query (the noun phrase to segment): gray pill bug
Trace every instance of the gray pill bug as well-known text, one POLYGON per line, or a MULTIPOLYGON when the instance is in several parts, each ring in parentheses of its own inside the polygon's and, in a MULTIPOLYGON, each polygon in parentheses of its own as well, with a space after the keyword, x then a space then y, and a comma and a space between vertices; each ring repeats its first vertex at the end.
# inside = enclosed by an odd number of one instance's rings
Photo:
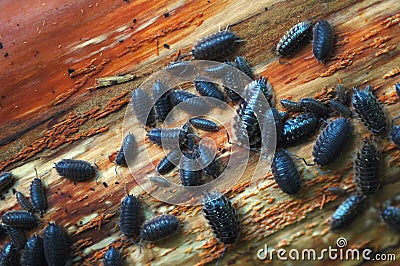
POLYGON ((127 164, 126 160, 125 153, 130 152, 128 153, 133 155, 129 157, 132 158, 133 158, 135 154, 137 146, 136 140, 133 134, 129 133, 130 134, 126 135, 121 146, 121 147, 116 156, 115 161, 116 164, 122 166, 126 166, 127 164))
POLYGON ((281 38, 277 46, 276 50, 278 55, 282 57, 289 57, 293 55, 304 46, 306 45, 311 38, 313 24, 307 21, 302 21, 304 22, 300 22, 287 31, 285 35, 281 38))
POLYGON ((194 77, 196 72, 196 67, 189 61, 174 61, 176 62, 171 62, 167 65, 165 69, 169 74, 174 76, 175 77, 181 77, 183 78, 194 77))
POLYGON ((329 107, 335 112, 344 117, 352 117, 352 113, 350 109, 345 105, 339 101, 332 99, 329 102, 329 107))
POLYGON ((398 232, 400 232, 400 208, 392 206, 386 206, 383 210, 381 214, 383 221, 393 229, 397 231, 398 232))
POLYGON ((210 120, 206 119, 202 117, 191 117, 193 118, 189 119, 189 123, 195 128, 211 132, 215 132, 219 131, 219 126, 214 122, 210 120))
POLYGON ((157 115, 159 121, 162 122, 166 119, 169 113, 173 108, 169 95, 170 95, 169 88, 165 83, 159 80, 156 80, 153 86, 152 90, 153 98, 155 101, 154 105, 157 115))
POLYGON ((15 180, 13 176, 10 172, 5 172, 0 175, 0 192, 2 192, 11 187, 13 184, 15 180))
POLYGON ((103 265, 106 266, 122 266, 123 264, 123 258, 121 252, 114 248, 115 247, 110 247, 106 252, 104 255, 103 261, 103 265))
POLYGON ((180 220, 176 216, 169 214, 162 214, 164 215, 159 215, 152 218, 144 222, 140 230, 140 235, 141 241, 146 241, 153 242, 168 238, 176 234, 180 228, 181 224, 180 220))
POLYGON ((346 199, 336 210, 331 217, 330 222, 331 230, 335 230, 344 228, 350 225, 355 219, 364 209, 366 200, 366 196, 362 195, 352 195, 346 199))
POLYGON ((156 115, 154 111, 153 105, 153 101, 146 91, 140 88, 136 88, 138 89, 133 90, 131 97, 131 103, 133 110, 134 113, 137 119, 140 123, 145 125, 149 127, 154 127, 156 123, 156 115))
POLYGON ((0 265, 5 266, 16 266, 20 265, 19 262, 19 256, 17 248, 16 248, 12 242, 9 242, 5 244, 0 251, 0 265))
POLYGON ((207 74, 208 75, 212 77, 219 77, 223 76, 229 71, 231 71, 231 67, 237 68, 237 67, 236 63, 229 61, 215 65, 209 66, 204 68, 204 70, 207 74))
POLYGON ((179 104, 179 108, 183 110, 185 112, 190 114, 199 115, 204 115, 210 111, 211 109, 211 105, 203 98, 191 93, 184 90, 173 90, 170 95, 170 98, 173 105, 176 106, 179 104))
POLYGON ((157 176, 152 176, 148 178, 150 179, 149 180, 154 184, 161 187, 170 187, 172 183, 173 182, 171 182, 165 178, 157 176))
POLYGON ((319 62, 324 64, 327 59, 328 59, 332 52, 334 41, 334 33, 332 28, 328 21, 324 20, 320 20, 314 25, 313 32, 313 52, 314 56, 317 60, 319 62))

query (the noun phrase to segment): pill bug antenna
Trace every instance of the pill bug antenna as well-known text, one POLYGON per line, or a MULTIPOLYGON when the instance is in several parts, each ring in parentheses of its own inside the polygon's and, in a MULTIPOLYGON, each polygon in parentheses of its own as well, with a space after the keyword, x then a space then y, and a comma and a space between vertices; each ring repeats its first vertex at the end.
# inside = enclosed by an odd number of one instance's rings
POLYGON ((306 166, 312 167, 316 167, 320 175, 326 175, 330 173, 331 171, 329 170, 325 170, 327 171, 322 170, 318 165, 319 164, 313 163, 308 163, 305 159, 305 158, 299 156, 292 153, 288 151, 288 153, 292 156, 296 158, 296 160, 302 160, 306 166))
POLYGON ((229 133, 226 131, 228 142, 229 144, 237 146, 243 148, 250 149, 248 150, 260 153, 261 151, 260 149, 256 148, 246 147, 237 143, 231 142, 230 140, 229 133))
POLYGON ((394 124, 395 121, 399 119, 400 119, 400 116, 397 117, 396 116, 393 120, 392 118, 391 124, 391 128, 393 128, 394 124))
POLYGON ((135 242, 135 241, 129 238, 124 241, 126 243, 131 243, 135 245, 139 246, 139 252, 138 256, 140 256, 142 252, 142 248, 144 248, 142 244, 141 243, 142 240, 138 241, 140 242, 135 242))
POLYGON ((216 264, 216 266, 218 266, 219 262, 221 261, 224 256, 225 253, 227 249, 227 247, 224 243, 224 249, 221 256, 220 257, 217 261, 216 264))
POLYGON ((100 176, 100 174, 98 170, 99 170, 99 167, 96 163, 96 159, 93 163, 96 167, 97 168, 95 182, 96 180, 96 185, 98 182, 98 180, 100 176))

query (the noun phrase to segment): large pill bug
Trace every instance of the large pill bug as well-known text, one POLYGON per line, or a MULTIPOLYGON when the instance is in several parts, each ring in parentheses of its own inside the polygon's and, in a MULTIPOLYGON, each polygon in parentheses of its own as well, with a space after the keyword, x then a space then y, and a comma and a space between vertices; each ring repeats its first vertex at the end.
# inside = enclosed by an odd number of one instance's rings
POLYGON ((180 128, 155 128, 149 131, 147 134, 148 139, 153 143, 161 147, 168 149, 177 149, 188 141, 194 137, 193 130, 187 122, 180 128))
POLYGON ((153 101, 149 95, 143 89, 139 88, 133 90, 131 97, 131 102, 134 114, 139 122, 149 127, 154 127, 156 123, 156 116, 154 112, 153 105, 153 101))
POLYGON ((280 40, 277 45, 276 51, 279 56, 283 57, 290 57, 302 47, 308 43, 311 38, 312 28, 312 24, 306 21, 302 21, 295 25, 289 30, 286 33, 280 40))
POLYGON ((381 134, 385 132, 386 128, 386 118, 384 113, 377 99, 373 93, 371 86, 366 86, 366 90, 362 90, 355 87, 353 89, 352 104, 354 109, 366 127, 372 132, 377 134, 381 134))
POLYGON ((213 191, 215 192, 205 193, 204 199, 202 200, 203 212, 204 216, 207 220, 213 231, 215 236, 218 240, 224 244, 234 244, 239 236, 240 228, 240 224, 237 213, 235 209, 232 204, 227 197, 218 191, 213 191))
POLYGON ((25 211, 15 210, 17 211, 9 211, 5 213, 2 217, 2 222, 6 225, 14 227, 32 228, 36 226, 39 222, 38 218, 33 214, 29 212, 25 211))
POLYGON ((346 118, 337 118, 328 124, 326 128, 322 132, 314 145, 312 153, 314 157, 314 162, 321 166, 324 166, 330 163, 339 157, 339 155, 345 147, 352 133, 352 126, 350 120, 346 118))
POLYGON ((202 177, 202 173, 201 168, 197 160, 195 160, 195 156, 189 156, 189 154, 185 156, 182 156, 179 167, 180 167, 179 171, 181 182, 183 186, 198 186, 203 184, 202 177))
POLYGON ((338 101, 345 105, 349 102, 349 92, 347 88, 343 85, 339 83, 336 87, 336 96, 338 101))
POLYGON ((125 166, 127 165, 125 154, 126 153, 128 153, 134 155, 136 150, 137 146, 136 140, 133 134, 129 133, 130 134, 126 135, 124 139, 120 149, 117 154, 115 159, 115 163, 118 165, 125 166))
POLYGON ((304 113, 298 115, 291 119, 289 119, 283 123, 283 141, 282 146, 287 146, 296 145, 307 140, 318 130, 319 120, 315 114, 311 113, 304 113))
POLYGON ((16 266, 20 265, 19 262, 19 256, 18 251, 12 242, 8 242, 8 243, 4 245, 0 252, 0 265, 3 266, 16 266))
POLYGON ((113 247, 110 247, 106 252, 103 259, 103 265, 106 266, 122 266, 123 264, 123 259, 122 255, 118 250, 113 247))
POLYGON ((366 196, 362 195, 352 195, 345 200, 336 210, 331 217, 330 222, 331 230, 341 229, 350 225, 361 212, 365 206, 366 196))
POLYGON ((254 74, 249 63, 248 62, 245 57, 239 56, 238 55, 235 59, 235 62, 238 69, 243 72, 250 78, 254 80, 255 78, 254 74))
POLYGON ((328 113, 329 111, 325 104, 318 100, 311 98, 302 98, 300 102, 305 111, 314 113, 315 114, 320 117, 325 117, 328 113))
POLYGON ((172 184, 173 183, 168 180, 162 177, 156 176, 152 176, 148 178, 150 179, 149 180, 154 184, 161 187, 170 187, 172 184))
POLYGON ((47 265, 45 256, 44 251, 43 239, 39 236, 35 234, 35 235, 30 238, 27 242, 25 246, 22 258, 22 265, 25 266, 40 266, 47 265))
POLYGON ((182 154, 180 150, 175 149, 171 151, 162 159, 161 159, 156 168, 156 170, 159 174, 164 175, 169 173, 170 172, 178 165, 182 154))
POLYGON ((300 191, 301 185, 301 181, 300 174, 297 169, 295 164, 289 153, 286 150, 282 149, 275 153, 274 159, 273 159, 271 167, 271 171, 273 175, 275 181, 283 192, 292 195, 296 195, 300 191))
POLYGON ((140 230, 141 221, 141 216, 140 205, 139 201, 135 196, 127 194, 124 198, 121 203, 120 212, 119 227, 122 233, 127 237, 133 237, 138 235, 140 230))
POLYGON ((29 212, 34 213, 35 211, 34 207, 33 206, 30 201, 26 198, 24 194, 18 191, 17 190, 16 195, 15 193, 17 201, 22 209, 29 212))
POLYGON ((64 228, 51 221, 45 229, 43 238, 45 257, 48 265, 64 265, 70 261, 70 253, 68 241, 64 228))
POLYGON ((331 55, 333 47, 334 41, 334 35, 333 30, 330 24, 325 20, 320 20, 314 25, 313 32, 313 46, 312 48, 314 56, 319 62, 324 63, 328 58, 331 55))
POLYGON ((351 117, 352 115, 352 113, 350 109, 342 103, 339 101, 333 99, 329 101, 329 107, 335 112, 339 114, 344 117, 351 117))
POLYGON ((387 224, 392 228, 398 232, 400 232, 400 208, 391 206, 388 206, 384 208, 381 215, 383 220, 387 224))
POLYGON ((281 99, 280 102, 283 108, 288 111, 291 112, 302 112, 304 110, 302 104, 299 102, 292 101, 288 99, 281 99))
POLYGON ((189 123, 195 128, 211 132, 215 132, 219 131, 219 126, 214 122, 210 120, 200 117, 191 117, 193 118, 189 119, 189 123))
POLYGON ((43 215, 47 207, 47 199, 45 193, 45 189, 43 185, 42 180, 36 177, 32 181, 30 185, 30 200, 34 209, 39 212, 40 212, 43 217, 43 215))
POLYGON ((81 160, 67 159, 63 159, 55 164, 55 168, 58 174, 63 177, 70 179, 74 181, 87 181, 94 177, 96 174, 96 172, 94 168, 89 162, 81 160))
POLYGON ((234 33, 228 30, 224 30, 210 35, 200 40, 196 43, 192 49, 191 53, 195 59, 211 60, 215 59, 222 58, 229 56, 234 50, 239 42, 241 42, 240 38, 234 33))
POLYGON ((372 138, 367 138, 363 143, 357 154, 355 161, 355 170, 354 181, 359 191, 366 195, 374 193, 379 187, 380 183, 381 158, 380 153, 376 145, 376 144, 372 138))
POLYGON ((166 119, 169 113, 173 108, 172 104, 171 103, 169 95, 170 95, 169 91, 169 87, 163 82, 159 80, 156 80, 153 86, 152 91, 153 97, 155 101, 154 105, 157 115, 159 121, 162 122, 166 119))
POLYGON ((196 91, 201 95, 203 96, 210 97, 214 98, 220 101, 225 101, 225 96, 216 83, 200 80, 201 78, 198 79, 194 81, 196 91))
POLYGON ((11 187, 14 182, 14 179, 11 173, 9 172, 5 172, 0 175, 0 192, 2 192, 8 188, 11 187))
POLYGON ((25 234, 22 228, 7 226, 7 232, 11 239, 14 245, 18 250, 23 249, 26 243, 26 239, 25 234))
POLYGON ((205 114, 211 110, 211 107, 205 99, 196 95, 191 93, 184 90, 173 90, 170 95, 171 103, 175 106, 179 104, 179 108, 180 108, 184 111, 190 114, 200 115, 204 115, 205 114))
POLYGON ((140 236, 141 240, 146 241, 150 241, 152 242, 164 239, 172 236, 176 234, 181 224, 180 220, 176 216, 169 214, 163 214, 165 215, 160 215, 153 218, 144 222, 140 230, 140 236))

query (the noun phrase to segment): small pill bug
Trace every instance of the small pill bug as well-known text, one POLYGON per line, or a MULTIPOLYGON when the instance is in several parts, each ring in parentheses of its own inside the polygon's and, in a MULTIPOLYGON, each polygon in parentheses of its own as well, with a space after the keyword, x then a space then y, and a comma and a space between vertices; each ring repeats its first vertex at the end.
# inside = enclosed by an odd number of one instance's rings
POLYGON ((0 192, 1 192, 12 186, 12 185, 14 182, 15 181, 12 174, 9 172, 5 172, 0 175, 0 192))
MULTIPOLYGON (((270 106, 271 107, 275 107, 275 103, 274 94, 273 88, 271 83, 267 81, 268 80, 264 77, 260 77, 260 78, 252 82, 255 82, 255 88, 261 90, 263 94, 267 100, 270 106)), ((251 86, 250 84, 249 87, 251 86)))
POLYGON ((334 111, 344 117, 351 117, 352 115, 352 113, 350 109, 339 101, 332 99, 329 102, 329 107, 334 111))
POLYGON ((201 95, 203 96, 210 97, 217 99, 217 100, 225 102, 225 97, 223 93, 220 89, 219 86, 215 83, 202 80, 198 79, 194 81, 196 91, 201 95))
POLYGON ((395 84, 395 90, 398 97, 400 98, 400 82, 399 82, 395 84))
POLYGON ((289 30, 286 33, 279 41, 276 50, 278 55, 282 57, 290 57, 302 47, 308 43, 311 38, 312 32, 312 24, 307 21, 303 21, 295 25, 289 30))
POLYGON ((184 90, 173 90, 170 95, 171 103, 175 106, 179 104, 179 108, 180 108, 185 112, 190 114, 199 115, 203 115, 210 111, 211 107, 209 103, 203 98, 191 93, 184 90))
POLYGON ((176 216, 169 214, 164 214, 156 216, 151 219, 144 222, 140 230, 140 236, 141 240, 145 241, 149 241, 153 242, 167 238, 176 234, 181 224, 180 220, 176 216))
POLYGON ((124 139, 120 149, 117 154, 115 159, 115 163, 118 165, 125 166, 127 165, 125 154, 126 153, 128 152, 133 155, 129 158, 133 158, 136 150, 137 146, 136 140, 133 134, 129 133, 130 134, 126 135, 124 139))
POLYGON ((149 131, 147 134, 148 139, 153 143, 161 147, 168 149, 177 149, 186 143, 189 139, 194 137, 193 131, 189 124, 185 123, 181 128, 155 128, 149 131))
POLYGON ((352 104, 354 109, 366 127, 371 131, 376 134, 383 134, 386 129, 386 118, 384 113, 377 99, 373 93, 371 86, 366 86, 366 90, 362 90, 355 87, 353 89, 352 104))
POLYGON ((339 155, 345 147, 352 133, 352 126, 350 120, 346 118, 337 118, 328 124, 326 128, 322 132, 314 145, 312 153, 314 157, 314 162, 321 166, 324 166, 330 163, 339 157, 339 155))
POLYGON ((200 167, 205 174, 214 178, 218 178, 220 174, 221 168, 216 156, 215 152, 209 147, 205 145, 201 144, 197 146, 197 151, 199 155, 198 159, 200 167))
POLYGON ((185 155, 187 156, 182 156, 179 167, 180 167, 179 171, 181 182, 183 186, 198 186, 203 184, 202 177, 202 173, 201 168, 197 160, 193 160, 196 158, 193 156, 185 155))
POLYGON ((39 222, 38 218, 33 214, 29 212, 20 210, 17 210, 13 211, 9 211, 5 213, 2 217, 2 222, 6 225, 14 227, 32 228, 36 226, 39 222))
POLYGON ((25 234, 22 228, 7 226, 7 232, 11 239, 15 247, 19 250, 23 249, 26 243, 26 239, 25 234))
POLYGON ((155 101, 154 105, 157 115, 159 121, 162 122, 166 119, 169 113, 173 108, 172 104, 171 103, 169 95, 170 95, 169 91, 169 87, 163 82, 159 80, 156 80, 153 86, 152 91, 153 97, 155 101))
POLYGON ((325 117, 328 113, 329 111, 325 104, 318 100, 311 98, 302 98, 300 102, 305 111, 314 113, 315 114, 320 117, 325 117))
POLYGON ((354 181, 356 185, 358 190, 365 195, 372 194, 379 188, 380 184, 381 156, 376 144, 372 138, 367 138, 369 139, 364 140, 362 146, 359 150, 356 157, 354 166, 355 170, 354 181))
POLYGON ((48 265, 64 265, 70 261, 70 253, 68 240, 65 232, 63 228, 55 223, 56 222, 52 222, 45 228, 43 240, 45 256, 48 265))
POLYGON ((324 63, 328 58, 331 55, 333 47, 334 41, 334 35, 333 30, 330 24, 325 20, 320 20, 314 25, 313 32, 313 46, 312 48, 314 56, 319 62, 324 63))
POLYGON ((307 140, 318 130, 319 120, 313 113, 303 113, 298 115, 291 119, 289 119, 283 123, 283 139, 282 146, 287 146, 296 145, 307 140))
POLYGON ((211 132, 215 132, 219 131, 219 129, 218 125, 214 122, 210 120, 200 117, 191 117, 193 118, 189 119, 189 123, 195 128, 211 132))
POLYGON ((26 198, 24 194, 18 191, 17 190, 16 195, 15 193, 17 201, 22 209, 29 212, 34 213, 35 211, 35 210, 30 201, 26 198))
POLYGON ((96 172, 94 168, 89 162, 81 160, 67 159, 63 159, 55 164, 55 168, 58 174, 63 177, 70 179, 74 181, 87 181, 94 177, 96 174, 96 172))
POLYGON ((244 103, 241 103, 236 111, 238 115, 234 117, 234 125, 233 125, 236 136, 237 135, 239 143, 245 143, 248 141, 250 147, 259 147, 261 143, 261 133, 258 121, 256 116, 251 105, 244 103))
POLYGON ((273 159, 271 167, 271 171, 273 175, 275 181, 283 192, 292 195, 296 195, 300 191, 301 185, 301 179, 300 174, 297 169, 295 164, 289 153, 286 150, 282 149, 275 153, 274 159, 273 159))
POLYGON ((20 265, 19 262, 19 256, 18 251, 12 242, 7 242, 1 250, 0 253, 0 265, 3 266, 16 266, 20 265))
POLYGON ((345 105, 349 102, 349 92, 347 88, 341 84, 339 82, 336 87, 336 96, 338 101, 345 105))
POLYGON ((387 224, 392 228, 398 232, 400 232, 400 208, 391 206, 388 206, 384 208, 381 215, 383 220, 387 224))
POLYGON ((243 72, 250 78, 254 80, 255 78, 254 74, 249 63, 248 62, 245 57, 239 56, 238 55, 235 59, 235 62, 238 69, 243 72))
POLYGON ((135 196, 127 194, 124 198, 121 203, 120 212, 119 226, 121 231, 125 236, 129 237, 133 237, 138 235, 140 230, 141 218, 140 204, 139 201, 135 196))
POLYGON ((106 266, 122 266, 123 264, 123 259, 122 255, 118 250, 113 247, 110 247, 106 252, 103 259, 103 265, 106 266))
POLYGON ((154 127, 156 123, 156 116, 153 107, 153 101, 149 95, 143 89, 139 88, 138 88, 134 90, 133 91, 131 97, 131 102, 134 114, 139 122, 149 127, 154 127))
POLYGON ((165 67, 166 71, 171 75, 180 77, 181 76, 185 78, 187 78, 193 76, 194 78, 196 70, 196 69, 194 65, 192 65, 190 61, 174 61, 176 62, 171 62, 165 67))
POLYGON ((180 150, 174 149, 175 150, 171 150, 163 159, 161 159, 156 168, 156 170, 159 174, 164 175, 170 172, 178 165, 182 154, 180 150))
POLYGON ((282 107, 286 110, 290 112, 301 112, 303 111, 303 107, 301 103, 299 102, 292 101, 288 99, 281 99, 280 104, 281 102, 282 107))
POLYGON ((172 183, 168 180, 162 177, 155 176, 151 176, 150 178, 149 176, 149 180, 156 185, 162 187, 170 187, 172 183))
POLYGON ((204 70, 209 76, 215 77, 219 77, 224 76, 227 72, 231 70, 230 67, 237 67, 235 63, 228 61, 230 62, 219 63, 221 64, 205 67, 204 70))
POLYGON ((31 202, 34 209, 39 212, 40 212, 43 217, 43 215, 47 207, 47 199, 45 193, 45 189, 41 180, 41 179, 37 178, 34 178, 30 185, 30 202, 31 202))
POLYGON ((224 30, 210 35, 198 41, 194 46, 191 53, 195 59, 211 60, 215 59, 222 58, 229 56, 234 50, 239 42, 241 42, 240 38, 234 33, 229 30, 224 30))
POLYGON ((331 217, 330 222, 331 230, 341 229, 351 224, 355 219, 361 212, 365 206, 366 196, 362 195, 352 195, 345 200, 336 210, 331 217))
POLYGON ((25 266, 40 266, 47 265, 45 256, 44 251, 43 239, 39 236, 35 234, 35 235, 30 238, 26 243, 23 254, 22 259, 22 265, 25 266))
POLYGON ((212 191, 214 192, 205 193, 204 199, 202 200, 203 212, 204 216, 207 220, 210 226, 213 230, 215 236, 218 240, 224 244, 234 244, 239 236, 240 228, 240 222, 236 211, 232 204, 227 197, 218 191, 212 191))

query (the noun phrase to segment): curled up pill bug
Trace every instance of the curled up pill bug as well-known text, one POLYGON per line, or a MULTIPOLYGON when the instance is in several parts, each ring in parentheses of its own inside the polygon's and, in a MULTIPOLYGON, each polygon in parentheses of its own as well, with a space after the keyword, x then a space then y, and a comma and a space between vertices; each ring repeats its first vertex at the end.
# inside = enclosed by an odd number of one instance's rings
POLYGON ((119 227, 122 233, 127 237, 133 237, 138 235, 140 230, 141 218, 140 204, 138 199, 135 196, 127 194, 125 191, 126 195, 121 203, 120 212, 119 227))
POLYGON ((70 253, 68 240, 65 232, 63 227, 59 226, 54 222, 50 222, 46 228, 45 228, 43 240, 44 245, 45 257, 48 265, 64 265, 70 261, 70 253))
POLYGON ((0 265, 5 266, 16 266, 20 265, 19 262, 19 257, 17 248, 16 248, 12 242, 7 242, 2 248, 0 252, 0 265))
POLYGON ((118 250, 113 247, 110 247, 106 252, 104 255, 103 261, 103 265, 106 266, 122 266, 123 264, 123 259, 122 255, 118 250))
POLYGON ((211 97, 223 102, 225 101, 225 97, 223 93, 217 84, 212 82, 201 80, 203 79, 199 78, 194 81, 196 91, 202 96, 211 97))
POLYGON ((23 249, 26 243, 26 239, 25 234, 22 228, 7 226, 7 232, 11 239, 15 247, 19 250, 23 249))
POLYGON ((292 101, 288 99, 281 99, 280 104, 281 102, 282 107, 286 110, 290 112, 301 112, 303 111, 303 107, 301 103, 299 102, 292 101))
POLYGON ((329 102, 329 107, 335 112, 339 114, 344 117, 351 117, 352 115, 352 113, 350 109, 339 101, 332 99, 329 102))
POLYGON ((0 192, 2 192, 8 188, 14 183, 14 179, 11 173, 9 172, 5 172, 0 175, 0 192))
POLYGON ((398 232, 400 232, 400 208, 392 206, 388 206, 384 208, 381 214, 382 218, 386 224, 387 224, 392 228, 398 232))
POLYGON ((243 72, 250 78, 254 80, 255 77, 250 65, 246 59, 246 58, 241 56, 237 56, 235 59, 235 62, 238 69, 243 72))
POLYGON ((2 217, 2 222, 6 225, 14 227, 31 228, 35 227, 39 222, 38 218, 33 214, 29 212, 25 211, 16 210, 14 211, 9 211, 5 213, 2 217))
MULTIPOLYGON (((124 139, 120 149, 117 154, 115 159, 115 163, 118 165, 125 166, 127 165, 125 154, 126 153, 128 153, 134 155, 136 150, 137 144, 135 138, 133 134, 129 133, 130 134, 126 135, 124 139)), ((133 156, 130 156, 130 158, 133 158, 133 156)))
POLYGON ((170 100, 169 94, 169 87, 163 82, 159 80, 156 80, 153 86, 152 90, 153 98, 155 101, 154 105, 157 115, 159 121, 162 122, 166 119, 169 113, 173 108, 173 107, 170 100))
POLYGON ((17 201, 22 209, 29 212, 34 213, 35 211, 35 210, 30 201, 26 198, 24 194, 18 191, 17 190, 16 195, 15 193, 17 201))
POLYGON ((273 175, 275 181, 283 192, 292 195, 296 195, 300 191, 301 185, 301 179, 300 174, 297 169, 295 164, 289 153, 286 150, 282 149, 275 153, 274 159, 273 159, 271 167, 271 171, 273 175))
POLYGON ((286 120, 283 124, 283 139, 282 146, 287 146, 296 145, 308 139, 318 130, 319 120, 315 114, 311 113, 303 113, 298 115, 291 119, 286 120))
POLYGON ((35 235, 30 238, 27 242, 24 249, 22 260, 22 265, 25 266, 38 266, 47 265, 44 252, 43 238, 35 234, 35 235))
POLYGON ((318 100, 311 98, 302 98, 300 102, 302 106, 306 112, 311 112, 315 114, 320 117, 325 117, 328 113, 329 111, 325 104, 318 100))
POLYGON ((313 53, 318 62, 324 63, 328 59, 332 52, 334 41, 334 35, 333 30, 331 26, 328 21, 324 20, 320 20, 314 25, 313 32, 313 53))
POLYGON ((32 204, 33 208, 37 211, 41 213, 42 217, 47 207, 47 201, 45 193, 45 189, 41 179, 37 177, 32 180, 32 181, 30 185, 30 201, 32 204))
POLYGON ((189 118, 189 123, 195 128, 211 132, 215 132, 219 131, 219 129, 218 125, 214 122, 210 120, 200 117, 194 117, 190 119, 189 118))
POLYGON ((133 90, 131 97, 131 102, 134 114, 139 122, 149 127, 154 127, 156 123, 156 116, 153 107, 153 101, 149 95, 148 96, 147 92, 140 88, 136 88, 138 89, 133 90))
POLYGON ((170 172, 178 165, 182 154, 180 150, 174 149, 175 150, 171 150, 163 159, 161 159, 156 168, 156 170, 159 174, 164 175, 170 172))
POLYGON ((164 239, 172 236, 176 234, 181 224, 180 220, 176 216, 169 214, 162 214, 164 215, 159 215, 152 218, 144 222, 140 230, 140 239, 143 241, 148 241, 152 242, 164 239))
POLYGON ((331 230, 341 229, 350 225, 355 219, 363 210, 365 205, 366 196, 362 195, 352 195, 346 199, 336 210, 331 217, 330 222, 331 230))
POLYGON ((289 57, 296 53, 299 49, 308 43, 311 38, 312 32, 312 24, 306 20, 295 25, 289 30, 286 33, 279 41, 276 50, 278 55, 282 57, 289 57))
POLYGON ((63 177, 67 178, 74 181, 87 181, 94 177, 96 174, 96 172, 94 168, 89 162, 81 160, 67 159, 62 159, 62 160, 58 162, 55 164, 55 168, 58 174, 63 177))

